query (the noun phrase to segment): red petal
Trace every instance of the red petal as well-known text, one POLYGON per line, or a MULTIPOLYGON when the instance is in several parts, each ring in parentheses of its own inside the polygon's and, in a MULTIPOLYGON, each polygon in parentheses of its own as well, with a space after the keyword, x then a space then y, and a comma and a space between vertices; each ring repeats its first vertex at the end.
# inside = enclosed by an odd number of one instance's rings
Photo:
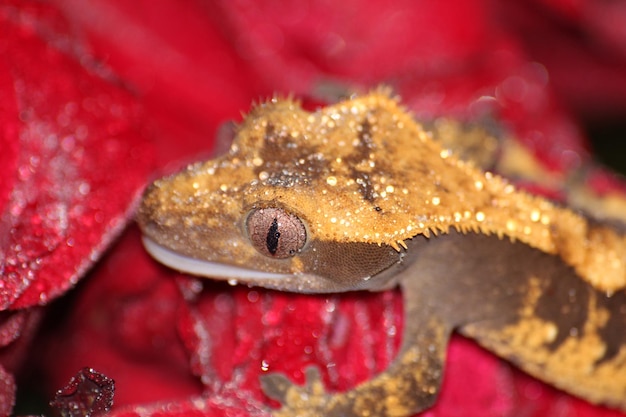
MULTIPOLYGON (((3 279, 0 294, 0 309, 25 307, 45 303, 73 286, 111 240, 123 227, 150 170, 151 157, 140 124, 140 113, 134 98, 94 73, 90 73, 71 56, 57 49, 66 38, 64 33, 48 32, 45 42, 36 32, 51 28, 34 13, 20 11, 6 6, 0 9, 0 26, 3 55, 12 57, 0 69, 0 83, 16 93, 2 96, 3 106, 11 110, 5 115, 7 136, 2 136, 10 152, 2 156, 6 163, 0 166, 3 176, 13 188, 7 198, 4 184, 0 191, 0 202, 4 202, 0 224, 0 255, 3 279)), ((80 47, 70 42, 66 47, 80 47)))
POLYGON ((532 57, 546 67, 549 73, 551 86, 560 96, 562 105, 584 118, 601 122, 610 117, 622 121, 626 105, 626 5, 622 2, 583 0, 540 0, 542 1, 500 2, 498 8, 503 20, 532 57))

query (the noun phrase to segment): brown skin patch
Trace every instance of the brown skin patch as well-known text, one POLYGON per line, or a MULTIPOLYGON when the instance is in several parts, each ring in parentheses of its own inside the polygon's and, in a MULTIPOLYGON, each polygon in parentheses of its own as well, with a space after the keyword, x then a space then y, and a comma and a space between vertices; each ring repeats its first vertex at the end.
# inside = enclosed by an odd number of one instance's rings
POLYGON ((567 271, 566 275, 574 278, 554 279, 550 280, 543 283, 540 296, 537 300, 534 308, 533 315, 538 318, 547 322, 554 321, 557 317, 559 330, 552 343, 548 346, 553 349, 557 348, 572 334, 581 334, 588 319, 588 312, 591 294, 594 290, 583 281, 576 277, 573 271, 567 271))
POLYGON ((600 337, 606 344, 606 350, 604 356, 598 361, 598 365, 615 360, 618 355, 626 346, 626 292, 621 291, 616 294, 609 296, 599 293, 597 296, 600 304, 610 311, 610 315, 606 323, 602 328, 598 329, 598 333, 600 337))

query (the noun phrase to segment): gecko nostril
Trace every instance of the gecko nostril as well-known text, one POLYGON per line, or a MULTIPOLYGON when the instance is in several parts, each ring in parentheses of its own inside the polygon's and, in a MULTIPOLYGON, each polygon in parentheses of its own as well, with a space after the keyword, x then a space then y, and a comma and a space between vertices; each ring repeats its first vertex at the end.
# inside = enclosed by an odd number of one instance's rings
POLYGON ((249 238, 253 246, 260 252, 268 257, 277 258, 288 258, 297 254, 305 244, 307 236, 305 227, 301 220, 296 216, 280 208, 262 208, 251 211, 247 218, 246 225, 249 238))

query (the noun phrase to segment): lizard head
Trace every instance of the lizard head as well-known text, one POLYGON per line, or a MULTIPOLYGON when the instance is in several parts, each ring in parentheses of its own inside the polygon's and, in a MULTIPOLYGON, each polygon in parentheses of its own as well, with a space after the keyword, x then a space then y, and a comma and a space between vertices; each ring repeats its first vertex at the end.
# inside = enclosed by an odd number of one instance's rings
POLYGON ((403 149, 402 136, 391 139, 390 132, 409 129, 412 142, 423 133, 412 120, 387 93, 381 91, 312 112, 304 111, 296 101, 275 99, 255 107, 239 126, 230 150, 221 157, 189 166, 180 173, 155 181, 146 191, 137 217, 147 250, 163 263, 188 273, 295 291, 316 292, 342 291, 367 287, 370 278, 401 262, 404 255, 403 240, 408 237, 406 227, 406 188, 402 187, 405 174, 413 169, 405 158, 396 157, 403 149))
POLYGON ((483 172, 451 155, 427 135, 418 123, 386 92, 378 91, 311 112, 304 111, 296 101, 275 99, 255 107, 240 125, 229 151, 221 157, 189 166, 180 173, 158 180, 146 190, 138 215, 147 250, 164 264, 189 273, 284 290, 303 292, 334 292, 388 287, 398 270, 408 267, 407 243, 422 236, 448 232, 451 227, 460 232, 490 234, 521 241, 545 252, 559 255, 595 284, 602 283, 609 290, 623 286, 622 263, 615 263, 617 272, 605 273, 604 258, 587 262, 585 253, 589 238, 585 220, 571 211, 560 209, 548 201, 518 191, 499 176, 483 172))
POLYGON ((161 262, 185 272, 286 290, 306 292, 328 292, 381 287, 381 283, 395 267, 402 267, 407 240, 430 231, 445 231, 462 212, 458 208, 469 201, 465 190, 476 189, 476 176, 470 175, 441 149, 386 91, 378 91, 311 112, 305 111, 296 101, 275 99, 255 107, 239 126, 230 150, 221 157, 189 166, 180 173, 156 181, 145 193, 138 217, 147 250, 161 262))

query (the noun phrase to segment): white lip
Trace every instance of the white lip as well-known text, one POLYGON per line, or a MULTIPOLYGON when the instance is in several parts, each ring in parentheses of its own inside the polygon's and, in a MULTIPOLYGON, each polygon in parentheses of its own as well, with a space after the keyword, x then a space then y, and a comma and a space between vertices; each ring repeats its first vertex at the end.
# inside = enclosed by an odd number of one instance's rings
POLYGON ((142 239, 145 248, 150 255, 160 262, 169 267, 189 274, 224 280, 240 280, 248 282, 257 280, 280 279, 284 279, 292 275, 265 272, 197 259, 181 255, 158 244, 144 235, 142 239))

